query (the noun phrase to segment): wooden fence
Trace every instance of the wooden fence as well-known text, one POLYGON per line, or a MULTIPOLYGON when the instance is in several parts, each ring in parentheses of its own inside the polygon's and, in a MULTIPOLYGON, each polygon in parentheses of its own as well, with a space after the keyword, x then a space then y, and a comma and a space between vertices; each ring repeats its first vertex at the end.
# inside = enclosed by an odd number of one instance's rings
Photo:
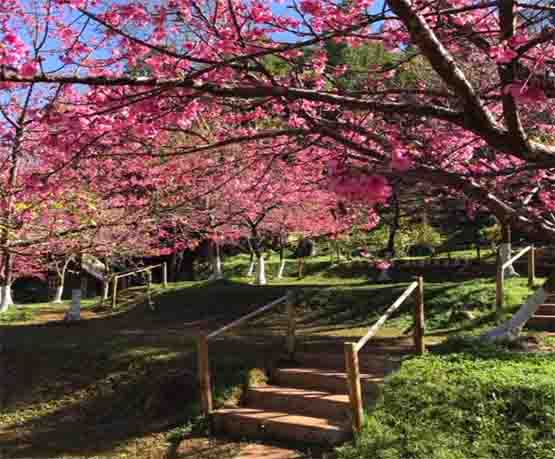
POLYGON ((117 303, 118 283, 119 279, 131 276, 143 272, 147 272, 147 285, 150 293, 150 288, 152 281, 152 272, 154 269, 161 268, 162 272, 162 283, 164 288, 168 288, 167 266, 166 262, 159 264, 150 266, 121 274, 117 274, 113 276, 112 295, 112 308, 116 308, 117 303))

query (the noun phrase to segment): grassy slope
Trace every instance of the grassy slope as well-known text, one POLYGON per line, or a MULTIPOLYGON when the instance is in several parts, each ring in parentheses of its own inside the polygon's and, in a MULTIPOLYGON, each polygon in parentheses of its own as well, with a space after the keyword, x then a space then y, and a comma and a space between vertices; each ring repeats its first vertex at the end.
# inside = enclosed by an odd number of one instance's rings
POLYGON ((521 458, 550 459, 555 456, 555 362, 553 354, 536 354, 518 353, 491 347, 474 346, 466 349, 451 349, 448 355, 434 354, 404 362, 401 370, 386 382, 384 398, 377 410, 368 417, 365 430, 355 443, 340 448, 339 459, 387 459, 400 458, 423 459, 517 459, 521 458))
MULTIPOLYGON (((198 412, 194 362, 194 336, 201 330, 212 330, 291 289, 303 291, 299 332, 304 336, 346 337, 359 336, 402 291, 411 279, 410 274, 401 274, 399 283, 376 285, 371 278, 376 274, 363 261, 331 267, 327 258, 320 257, 310 261, 306 278, 300 281, 289 277, 265 287, 251 287, 243 276, 248 257, 236 257, 225 262, 230 280, 220 283, 186 282, 172 285, 168 291, 157 290, 155 311, 148 310, 139 292, 128 297, 117 314, 95 308, 92 299, 87 305, 88 319, 70 327, 51 320, 61 318, 67 306, 31 305, 12 313, 0 328, 4 345, 2 365, 9 370, 1 400, 0 429, 0 451, 9 457, 100 454, 120 457, 163 458, 173 442, 184 433, 198 412), (15 320, 23 312, 25 321, 15 320)), ((426 294, 429 341, 434 342, 464 330, 473 333, 492 324, 491 308, 494 296, 494 282, 487 279, 470 279, 458 284, 453 273, 437 273, 427 277, 426 294), (450 317, 453 307, 472 305, 475 321, 450 317)), ((277 348, 283 334, 283 322, 278 314, 269 316, 212 347, 213 366, 219 399, 229 395, 244 380, 247 369, 267 363, 267 350, 277 348)), ((411 323, 409 303, 383 333, 396 334, 407 330, 411 323)), ((508 289, 508 304, 514 306, 529 293, 522 280, 513 280, 508 289)), ((268 270, 270 275, 277 270, 277 259, 273 257, 268 270)), ((295 262, 289 262, 286 275, 295 274, 295 262)))

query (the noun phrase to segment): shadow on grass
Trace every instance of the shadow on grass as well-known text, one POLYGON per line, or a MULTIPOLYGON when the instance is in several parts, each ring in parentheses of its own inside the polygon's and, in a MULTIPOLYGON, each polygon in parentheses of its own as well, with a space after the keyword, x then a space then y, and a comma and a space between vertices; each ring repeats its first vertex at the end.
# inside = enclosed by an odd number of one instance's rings
MULTIPOLYGON (((318 352, 342 352, 343 342, 353 338, 340 330, 369 325, 406 289, 406 284, 385 284, 377 286, 362 280, 360 284, 324 286, 308 283, 271 285, 260 287, 229 281, 177 284, 166 290, 155 287, 154 311, 142 303, 115 314, 89 319, 76 324, 37 324, 0 326, 3 339, 3 368, 8 368, 8 378, 3 381, 0 452, 8 457, 23 457, 68 454, 88 455, 111 451, 144 434, 153 434, 190 421, 198 414, 195 374, 194 338, 199 334, 214 330, 281 296, 289 289, 299 292, 299 330, 320 327, 338 331, 333 337, 301 336, 300 348, 318 352)), ((267 367, 283 347, 283 314, 269 314, 236 333, 209 344, 218 394, 231 390, 245 368, 254 365, 267 367)), ((427 317, 431 321, 445 314, 453 304, 476 301, 490 280, 482 280, 476 285, 447 284, 429 285, 426 290, 427 317)), ((372 340, 373 346, 406 351, 410 338, 402 336, 372 340)), ((413 303, 411 299, 392 320, 411 322, 413 303)))
MULTIPOLYGON (((16 401, 10 402, 2 416, 2 433, 0 437, 0 457, 20 458, 71 455, 85 456, 111 453, 125 447, 129 451, 129 445, 136 438, 164 433, 173 428, 194 423, 199 415, 195 354, 190 350, 177 355, 172 351, 163 358, 162 348, 152 355, 139 358, 123 352, 105 357, 110 360, 95 365, 80 353, 63 357, 66 361, 62 372, 47 375, 67 378, 67 385, 56 393, 54 387, 40 386, 48 391, 48 397, 42 405, 38 399, 24 406, 16 401), (73 377, 78 376, 83 379, 80 385, 73 377)), ((245 383, 247 373, 250 368, 267 366, 276 343, 267 340, 259 345, 250 341, 225 340, 211 345, 211 358, 216 404, 220 403, 245 383)), ((148 457, 143 450, 132 457, 148 457)))

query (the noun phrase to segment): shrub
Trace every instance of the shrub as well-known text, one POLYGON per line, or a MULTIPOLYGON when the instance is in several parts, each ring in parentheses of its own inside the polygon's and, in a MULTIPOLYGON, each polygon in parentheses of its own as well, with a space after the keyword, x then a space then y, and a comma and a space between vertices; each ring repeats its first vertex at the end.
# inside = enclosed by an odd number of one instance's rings
POLYGON ((423 223, 419 223, 421 224, 412 225, 409 232, 412 245, 426 246, 432 248, 439 246, 441 243, 441 235, 435 228, 430 225, 423 223))

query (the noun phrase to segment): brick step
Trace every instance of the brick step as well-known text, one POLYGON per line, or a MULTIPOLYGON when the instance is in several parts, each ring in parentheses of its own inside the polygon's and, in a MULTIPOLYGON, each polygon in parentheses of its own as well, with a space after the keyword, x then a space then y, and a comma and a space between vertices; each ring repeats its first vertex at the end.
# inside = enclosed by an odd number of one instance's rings
POLYGON ((279 440, 287 442, 302 443, 322 445, 336 445, 347 440, 352 436, 348 423, 334 421, 322 418, 297 415, 281 412, 260 410, 249 408, 237 408, 235 409, 224 409, 216 411, 212 414, 212 421, 214 429, 217 433, 224 433, 236 438, 247 438, 259 440, 279 440))
POLYGON ((252 388, 247 391, 245 398, 245 403, 248 408, 261 409, 276 412, 286 412, 292 414, 296 414, 340 420, 348 420, 349 414, 349 398, 347 394, 335 394, 321 391, 269 385, 270 386, 261 386, 252 388))
MULTIPOLYGON (((389 356, 382 354, 370 354, 362 352, 359 355, 359 366, 361 371, 367 373, 376 373, 385 375, 397 370, 400 366, 401 356, 389 356)), ((346 364, 344 354, 328 354, 324 356, 321 354, 301 352, 295 354, 294 361, 301 366, 313 368, 317 367, 319 368, 334 369, 344 372, 346 364)))
MULTIPOLYGON (((303 368, 277 368, 272 375, 272 381, 277 385, 323 391, 339 394, 343 394, 348 393, 347 378, 346 373, 327 369, 303 368)), ((361 381, 362 391, 373 399, 377 398, 381 392, 384 374, 383 372, 377 372, 375 373, 361 373, 361 381)))
POLYGON ((545 303, 540 306, 536 312, 536 315, 545 316, 555 316, 555 304, 545 303))
POLYGON ((527 323, 527 327, 529 328, 546 331, 555 331, 555 316, 535 315, 527 323))

